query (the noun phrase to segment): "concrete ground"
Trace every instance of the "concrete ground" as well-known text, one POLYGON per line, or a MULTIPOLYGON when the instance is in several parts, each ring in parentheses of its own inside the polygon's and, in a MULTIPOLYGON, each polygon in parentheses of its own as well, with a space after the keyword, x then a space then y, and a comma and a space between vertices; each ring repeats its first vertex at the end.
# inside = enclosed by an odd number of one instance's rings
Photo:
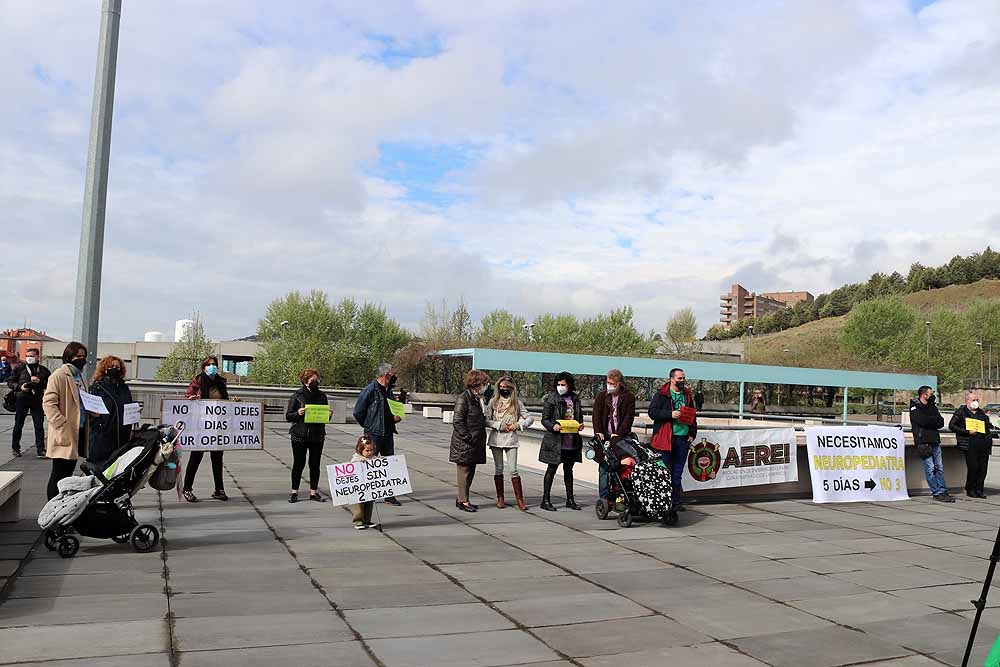
MULTIPOLYGON (((34 517, 42 504, 49 462, 27 457, 7 461, 0 468, 26 471, 22 522, 0 526, 0 664, 46 664, 70 666, 383 665, 387 667, 534 665, 538 667, 647 665, 824 666, 860 664, 899 667, 960 664, 971 623, 971 599, 978 597, 1000 518, 1000 497, 945 505, 925 498, 890 504, 815 505, 806 501, 691 506, 675 529, 646 524, 626 529, 593 516, 593 488, 577 488, 586 511, 539 512, 540 476, 524 473, 531 512, 492 508, 492 468, 481 466, 474 488, 481 511, 469 515, 454 508, 454 467, 447 462, 448 426, 414 417, 403 423, 396 451, 406 455, 415 492, 400 507, 378 506, 386 532, 353 530, 346 509, 305 501, 287 504, 290 451, 283 428, 267 428, 266 451, 227 454, 225 474, 231 501, 178 502, 176 495, 145 490, 137 496, 138 519, 160 525, 164 536, 160 553, 136 554, 127 546, 85 538, 77 558, 62 560, 38 544, 34 517)), ((980 665, 1000 629, 1000 591, 994 591, 972 664, 980 665)), ((353 426, 330 426, 326 462, 348 460, 359 430, 353 426)), ((211 470, 206 459, 194 490, 206 500, 211 490, 211 470)), ((6 458, 11 419, 0 418, 1 461, 6 458)))

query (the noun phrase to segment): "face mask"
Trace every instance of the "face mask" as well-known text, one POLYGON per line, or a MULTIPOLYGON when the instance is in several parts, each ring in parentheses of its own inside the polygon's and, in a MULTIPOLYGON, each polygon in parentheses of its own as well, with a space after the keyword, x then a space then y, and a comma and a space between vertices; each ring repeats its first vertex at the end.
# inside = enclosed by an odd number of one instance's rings
POLYGON ((499 393, 500 395, 505 398, 510 397, 514 391, 510 388, 505 388, 507 387, 499 389, 499 393))
POLYGON ((392 387, 396 384, 397 378, 397 376, 393 375, 389 377, 388 387, 392 387))
POLYGON ((929 396, 927 400, 928 404, 934 404, 936 401, 936 396, 932 394, 932 395, 929 396))
POLYGON ((26 359, 26 363, 32 365, 36 364, 37 362, 37 358, 35 357, 27 357, 26 359))
POLYGON ((978 410, 980 406, 980 402, 977 400, 970 402, 970 408, 973 410, 978 410))
POLYGON ((110 368, 106 370, 106 375, 113 380, 117 380, 122 378, 123 374, 122 370, 119 368, 110 368))
POLYGON ((87 362, 85 358, 80 358, 71 360, 71 364, 79 370, 83 370, 87 362))
POLYGON ((317 380, 314 379, 309 382, 308 387, 311 391, 315 392, 318 388, 319 384, 317 380))
POLYGON ((555 389, 557 389, 557 393, 561 396, 562 396, 566 395, 569 391, 569 390, 568 386, 560 385, 555 389))
POLYGON ((675 383, 678 389, 683 389, 686 385, 686 381, 684 380, 679 380, 675 383))
POLYGON ((214 377, 218 370, 217 365, 211 364, 204 368, 204 373, 210 377, 214 377))
POLYGON ((613 394, 613 393, 617 393, 618 389, 617 385, 607 384, 607 392, 613 394))

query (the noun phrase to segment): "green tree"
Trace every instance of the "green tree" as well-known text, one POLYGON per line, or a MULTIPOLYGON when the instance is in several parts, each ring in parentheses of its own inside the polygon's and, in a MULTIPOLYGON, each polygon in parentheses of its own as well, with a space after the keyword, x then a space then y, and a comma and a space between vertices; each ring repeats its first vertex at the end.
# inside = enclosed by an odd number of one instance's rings
POLYGON ((205 337, 204 328, 199 315, 195 313, 192 317, 194 324, 176 344, 157 370, 155 378, 159 381, 188 381, 201 371, 201 360, 215 353, 214 345, 205 337))
POLYGON ((624 306, 607 314, 598 315, 581 323, 575 351, 609 355, 652 354, 655 350, 655 344, 647 337, 638 331, 633 322, 633 310, 631 306, 624 306))
POLYGON ((666 337, 677 353, 682 353, 689 348, 696 339, 697 333, 697 322, 695 314, 691 308, 683 308, 675 313, 667 322, 665 331, 666 337))
POLYGON ((976 333, 964 315, 948 310, 940 309, 929 316, 929 346, 928 341, 928 328, 920 323, 911 329, 910 333, 890 361, 901 367, 932 374, 938 376, 938 384, 943 391, 953 391, 961 388, 965 380, 979 376, 980 359, 976 333))
POLYGON ((534 345, 541 350, 557 352, 578 352, 579 348, 580 323, 575 315, 569 314, 552 315, 547 313, 541 315, 535 319, 535 325, 532 332, 534 345))
POLYGON ((477 347, 512 349, 528 347, 529 341, 525 318, 517 316, 506 310, 501 309, 490 312, 482 318, 475 337, 477 347))
POLYGON ((900 348, 907 337, 911 335, 918 320, 916 312, 897 298, 883 298, 864 302, 857 305, 851 310, 841 334, 843 344, 848 351, 865 360, 877 362, 891 358, 900 348))

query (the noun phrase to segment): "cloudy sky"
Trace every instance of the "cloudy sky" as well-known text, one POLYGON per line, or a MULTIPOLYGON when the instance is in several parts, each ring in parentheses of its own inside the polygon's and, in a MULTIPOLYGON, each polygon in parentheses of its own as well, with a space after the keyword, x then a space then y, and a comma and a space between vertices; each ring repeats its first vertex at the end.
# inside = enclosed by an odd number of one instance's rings
MULTIPOLYGON (((655 2, 387 2, 124 0, 108 202, 101 340, 137 340, 147 330, 172 331, 173 321, 200 310, 210 335, 222 339, 253 333, 267 303, 291 290, 323 289, 333 296, 382 302, 402 323, 416 328, 427 300, 466 298, 475 317, 502 306, 530 316, 547 310, 592 315, 631 302, 641 328, 661 330, 673 310, 691 305, 704 329, 718 318, 718 296, 735 280, 755 290, 806 289, 818 294, 848 281, 981 250, 1000 230, 1000 3, 994 0, 859 0, 655 2)), ((99 17, 97 0, 0 1, 0 216, 8 245, 0 278, 0 327, 29 323, 61 338, 70 334, 99 17)))

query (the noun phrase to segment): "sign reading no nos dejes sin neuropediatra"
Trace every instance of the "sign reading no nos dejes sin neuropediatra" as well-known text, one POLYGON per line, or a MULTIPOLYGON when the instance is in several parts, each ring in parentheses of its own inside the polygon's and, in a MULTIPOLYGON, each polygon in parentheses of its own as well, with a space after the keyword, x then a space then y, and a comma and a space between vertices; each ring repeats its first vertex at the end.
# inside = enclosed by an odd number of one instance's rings
POLYGON ((183 423, 183 430, 178 441, 183 450, 194 451, 258 450, 263 448, 262 439, 262 425, 263 407, 261 403, 220 400, 163 400, 162 405, 163 422, 172 424, 179 421, 183 423))
POLYGON ((336 506, 366 502, 404 495, 412 493, 405 457, 399 456, 380 457, 359 461, 327 465, 327 472, 330 485, 332 504, 336 506))

